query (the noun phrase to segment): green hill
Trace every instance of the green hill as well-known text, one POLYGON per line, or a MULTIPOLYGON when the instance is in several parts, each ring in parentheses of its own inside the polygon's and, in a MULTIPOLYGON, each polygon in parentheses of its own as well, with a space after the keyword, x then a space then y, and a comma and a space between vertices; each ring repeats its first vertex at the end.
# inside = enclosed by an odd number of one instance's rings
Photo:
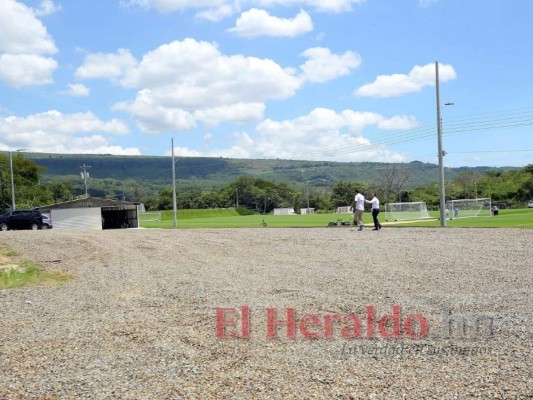
MULTIPOLYGON (((217 190, 241 176, 260 178, 277 183, 286 183, 293 186, 303 187, 326 188, 339 181, 361 181, 372 182, 387 170, 394 168, 398 173, 407 172, 410 176, 404 187, 414 187, 438 181, 438 165, 418 161, 394 164, 386 163, 281 160, 239 159, 192 157, 178 157, 176 161, 176 179, 178 187, 182 190, 194 189, 207 190, 217 190)), ((158 193, 162 188, 171 186, 171 157, 153 156, 78 155, 60 154, 26 153, 26 156, 45 168, 43 176, 44 181, 63 179, 70 181, 75 187, 81 187, 80 164, 91 165, 89 184, 92 191, 104 190, 118 192, 130 192, 136 188, 141 189, 146 193, 158 193)), ((456 173, 467 171, 483 172, 496 169, 491 167, 445 168, 446 179, 451 179, 456 173)))

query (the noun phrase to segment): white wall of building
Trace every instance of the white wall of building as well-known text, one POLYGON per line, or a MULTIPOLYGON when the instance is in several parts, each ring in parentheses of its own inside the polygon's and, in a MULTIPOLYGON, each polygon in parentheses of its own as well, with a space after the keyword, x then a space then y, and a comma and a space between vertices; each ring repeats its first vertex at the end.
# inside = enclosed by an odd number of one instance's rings
POLYGON ((100 207, 94 207, 92 208, 82 208, 60 209, 51 209, 51 218, 54 230, 61 229, 95 229, 102 230, 102 215, 100 207))

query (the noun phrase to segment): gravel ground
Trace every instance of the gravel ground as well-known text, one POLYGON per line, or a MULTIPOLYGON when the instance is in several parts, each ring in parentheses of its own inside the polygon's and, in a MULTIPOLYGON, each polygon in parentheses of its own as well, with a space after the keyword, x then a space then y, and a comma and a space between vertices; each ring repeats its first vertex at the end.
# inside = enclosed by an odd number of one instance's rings
POLYGON ((1 232, 0 241, 19 253, 20 259, 33 260, 48 268, 72 273, 76 279, 62 287, 30 287, 0 291, 0 399, 489 399, 533 399, 532 341, 533 231, 512 229, 429 229, 395 228, 358 232, 351 227, 312 229, 236 229, 1 232), (225 312, 224 320, 239 319, 235 326, 227 322, 223 334, 242 333, 241 306, 249 308, 249 338, 217 338, 216 308, 236 308, 236 313, 225 312), (287 319, 287 308, 295 310, 295 338, 287 338, 287 325, 277 324, 277 338, 267 338, 266 308, 275 308, 277 320, 287 319), (379 331, 379 320, 392 313, 395 305, 400 307, 399 339, 382 337, 393 332, 394 324, 383 322, 379 331), (342 337, 354 332, 347 323, 354 312, 361 319, 361 338, 349 339, 342 337), (369 305, 375 310, 375 323, 368 322, 369 305), (427 320, 427 335, 419 338, 421 324, 427 320), (304 337, 306 332, 319 334, 314 340, 304 337), (328 338, 326 321, 329 317, 332 337, 328 338), (478 318, 478 330, 471 325, 478 318), (333 321, 336 313, 342 322, 333 321))

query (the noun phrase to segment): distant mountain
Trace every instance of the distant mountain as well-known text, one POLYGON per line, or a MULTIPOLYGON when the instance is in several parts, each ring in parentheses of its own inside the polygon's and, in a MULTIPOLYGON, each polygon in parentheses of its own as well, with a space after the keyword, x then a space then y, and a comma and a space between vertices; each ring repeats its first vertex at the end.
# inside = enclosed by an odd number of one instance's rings
MULTIPOLYGON (((179 188, 183 190, 188 189, 217 190, 241 176, 255 177, 278 183, 283 182, 294 186, 324 188, 329 187, 338 181, 362 181, 371 182, 387 169, 394 168, 399 172, 408 171, 411 175, 404 187, 414 187, 438 181, 438 165, 416 161, 408 163, 343 162, 286 160, 238 159, 196 157, 176 157, 176 178, 179 188)), ((106 186, 119 185, 123 187, 142 186, 145 191, 157 192, 164 187, 170 187, 172 176, 171 172, 172 164, 171 157, 150 156, 81 155, 59 154, 26 153, 26 156, 45 168, 44 180, 66 179, 77 185, 81 184, 80 172, 82 164, 89 165, 90 180, 107 182, 106 186)), ((498 169, 502 170, 517 169, 510 167, 499 168, 487 167, 445 168, 445 176, 448 180, 458 173, 468 171, 482 172, 498 169)))

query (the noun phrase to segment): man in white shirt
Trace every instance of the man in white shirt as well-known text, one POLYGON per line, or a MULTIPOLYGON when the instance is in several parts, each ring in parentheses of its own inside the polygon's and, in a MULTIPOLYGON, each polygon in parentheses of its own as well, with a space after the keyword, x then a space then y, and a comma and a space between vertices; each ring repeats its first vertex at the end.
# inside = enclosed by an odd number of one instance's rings
POLYGON ((379 206, 379 200, 374 192, 373 194, 372 192, 372 197, 371 201, 365 200, 365 202, 371 204, 372 211, 372 215, 375 228, 372 230, 379 230, 381 229, 381 225, 378 220, 378 215, 380 211, 379 206))
POLYGON ((362 223, 362 218, 364 210, 364 206, 365 200, 363 195, 356 189, 355 190, 355 197, 353 202, 352 203, 351 207, 354 213, 354 223, 359 227, 357 231, 362 231, 364 226, 363 221, 362 223))

